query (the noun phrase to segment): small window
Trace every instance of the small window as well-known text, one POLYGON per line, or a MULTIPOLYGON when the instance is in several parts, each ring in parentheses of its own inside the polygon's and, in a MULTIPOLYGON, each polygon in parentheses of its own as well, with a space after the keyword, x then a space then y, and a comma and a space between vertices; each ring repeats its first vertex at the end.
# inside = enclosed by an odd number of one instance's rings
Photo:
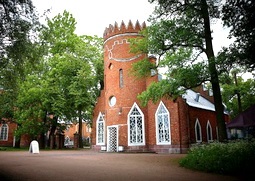
POLYGON ((113 64, 111 62, 108 67, 111 71, 113 68, 113 64))
POLYGON ((115 96, 111 96, 109 99, 109 104, 112 108, 116 103, 116 97, 115 96))

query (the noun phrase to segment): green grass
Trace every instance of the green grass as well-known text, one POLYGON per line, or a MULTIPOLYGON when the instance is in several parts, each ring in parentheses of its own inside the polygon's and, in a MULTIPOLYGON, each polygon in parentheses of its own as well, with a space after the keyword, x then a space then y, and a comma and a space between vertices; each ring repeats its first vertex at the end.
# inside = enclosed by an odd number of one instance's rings
POLYGON ((186 157, 182 158, 179 162, 180 166, 191 169, 207 172, 224 174, 235 175, 244 175, 252 173, 254 167, 255 159, 255 140, 240 140, 238 141, 233 141, 226 143, 216 143, 204 144, 197 146, 192 147, 186 157))
POLYGON ((28 148, 21 148, 7 147, 0 147, 0 151, 27 151, 30 149, 28 148))

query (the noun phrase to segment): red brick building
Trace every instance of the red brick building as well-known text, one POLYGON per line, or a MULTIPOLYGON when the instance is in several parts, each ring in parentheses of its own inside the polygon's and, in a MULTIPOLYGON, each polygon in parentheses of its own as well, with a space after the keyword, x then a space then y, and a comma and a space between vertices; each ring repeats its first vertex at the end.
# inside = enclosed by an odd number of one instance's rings
MULTIPOLYGON (((74 145, 74 136, 79 130, 79 123, 75 124, 69 124, 63 123, 66 125, 66 129, 64 131, 65 143, 63 144, 67 147, 73 147, 74 145)), ((90 145, 91 139, 91 126, 85 122, 83 122, 82 125, 82 133, 81 133, 83 140, 83 146, 87 146, 90 145)))
POLYGON ((213 140, 217 140, 217 129, 216 116, 213 104, 207 90, 199 90, 200 94, 189 89, 184 96, 177 98, 174 102, 170 99, 162 99, 155 104, 150 101, 146 107, 141 106, 136 96, 145 90, 154 81, 159 81, 159 74, 153 74, 149 77, 142 79, 137 79, 129 73, 133 63, 148 58, 148 61, 155 61, 155 57, 149 57, 144 54, 136 54, 130 53, 130 46, 129 39, 140 37, 139 32, 147 26, 138 22, 134 25, 130 21, 126 26, 123 21, 119 27, 116 23, 105 29, 104 36, 104 87, 97 101, 94 111, 94 115, 92 128, 92 148, 95 150, 103 150, 111 152, 124 151, 154 151, 160 153, 185 153, 192 144, 203 142, 209 142, 213 140))
MULTIPOLYGON (((2 119, 1 123, 0 121, 0 146, 7 147, 14 147, 15 145, 15 134, 14 136, 15 131, 17 128, 17 124, 14 122, 9 121, 5 119, 2 119)), ((27 147, 30 143, 32 141, 27 135, 23 135, 21 138, 20 142, 20 146, 23 147, 27 147)))

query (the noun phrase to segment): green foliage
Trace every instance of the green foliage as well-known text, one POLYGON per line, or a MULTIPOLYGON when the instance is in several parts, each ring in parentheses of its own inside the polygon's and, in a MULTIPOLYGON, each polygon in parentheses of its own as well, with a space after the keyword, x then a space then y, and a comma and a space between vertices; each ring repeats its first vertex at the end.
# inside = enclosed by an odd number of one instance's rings
POLYGON ((159 82, 152 82, 148 88, 147 89, 147 90, 138 95, 138 98, 143 106, 146 106, 147 104, 150 100, 154 102, 152 103, 156 103, 159 99, 163 97, 170 98, 174 100, 179 96, 176 95, 179 95, 183 93, 183 89, 178 88, 178 83, 177 83, 172 79, 170 80, 163 80, 159 82))
POLYGON ((187 156, 180 160, 180 165, 187 168, 208 172, 218 173, 225 174, 248 174, 252 172, 253 167, 255 159, 255 141, 253 140, 250 141, 246 140, 237 141, 226 143, 212 143, 205 145, 201 145, 192 147, 187 156))
POLYGON ((154 70, 156 69, 155 65, 149 61, 147 60, 149 59, 145 59, 140 61, 139 61, 133 64, 133 65, 129 73, 130 73, 136 77, 138 78, 142 78, 150 75, 151 73, 152 68, 154 70))
POLYGON ((238 77, 237 82, 237 84, 235 84, 234 78, 230 76, 230 78, 229 76, 230 82, 227 84, 223 84, 222 87, 222 93, 223 101, 226 105, 229 110, 230 110, 230 114, 231 118, 233 118, 237 116, 240 112, 239 111, 237 95, 238 93, 240 96, 242 111, 244 111, 255 103, 255 83, 254 79, 243 80, 241 77, 238 77))
POLYGON ((23 80, 27 74, 27 70, 31 69, 38 63, 38 59, 39 55, 38 46, 37 42, 36 35, 41 26, 39 22, 33 6, 32 1, 28 0, 27 1, 19 0, 15 1, 11 0, 0 1, 0 7, 1 11, 0 16, 0 86, 3 91, 0 96, 0 118, 4 117, 13 120, 15 101, 16 103, 18 92, 19 86, 19 81, 23 80))
POLYGON ((0 7, 1 11, 0 16, 0 69, 5 68, 10 62, 8 61, 12 61, 17 67, 22 65, 25 60, 18 56, 23 56, 25 50, 26 52, 26 46, 25 46, 27 42, 31 41, 32 37, 31 37, 34 32, 34 28, 39 24, 37 15, 35 14, 35 10, 33 4, 31 0, 5 0, 0 2, 0 7), (9 59, 10 53, 13 59, 9 59))
POLYGON ((92 107, 95 103, 99 90, 98 85, 103 78, 102 42, 101 38, 88 36, 79 36, 74 33, 76 24, 75 20, 70 13, 64 11, 62 15, 58 15, 51 20, 48 20, 48 26, 41 30, 40 41, 43 46, 43 56, 40 57, 40 64, 35 68, 26 69, 28 73, 23 80, 19 82, 18 100, 16 106, 15 117, 19 125, 19 128, 16 134, 19 135, 26 133, 34 137, 48 130, 57 126, 62 129, 57 123, 58 118, 65 121, 76 121, 78 117, 89 122, 92 112, 92 107), (54 114, 54 121, 47 118, 47 113, 54 114))
MULTIPOLYGON (((208 63, 214 61, 213 55, 208 56, 209 50, 205 43, 206 38, 205 33, 205 28, 204 19, 206 18, 201 10, 205 4, 194 1, 188 1, 184 3, 181 3, 177 1, 160 1, 152 0, 149 2, 157 2, 158 4, 155 9, 154 14, 150 17, 151 25, 141 32, 141 35, 145 38, 138 38, 131 41, 132 52, 138 53, 142 52, 160 55, 156 65, 152 65, 146 60, 138 62, 133 64, 132 72, 138 77, 148 76, 151 69, 163 68, 167 71, 164 75, 168 81, 163 84, 156 85, 156 84, 151 85, 147 93, 146 92, 139 96, 144 103, 150 100, 149 95, 153 96, 151 100, 155 101, 155 98, 161 99, 159 95, 164 96, 163 92, 154 96, 150 91, 153 90, 153 86, 158 86, 154 88, 159 90, 160 85, 162 90, 166 90, 164 95, 170 95, 176 97, 184 91, 175 91, 180 89, 184 90, 190 88, 197 87, 206 81, 210 81, 212 74, 215 75, 213 68, 209 68, 209 64, 213 65, 213 63, 208 63), (208 60, 204 60, 198 57, 204 52, 207 56, 208 60), (142 100, 145 96, 147 100, 142 100)), ((210 13, 208 18, 214 19, 219 17, 218 4, 212 1, 208 1, 207 8, 210 13)))
POLYGON ((235 39, 234 43, 228 48, 224 49, 223 54, 224 52, 226 59, 224 60, 230 64, 237 63, 240 65, 245 65, 248 69, 254 70, 255 66, 254 60, 255 58, 254 54, 255 48, 255 10, 255 2, 252 0, 241 0, 237 1, 227 0, 223 7, 223 14, 222 18, 224 25, 230 28, 230 37, 234 37, 235 39))

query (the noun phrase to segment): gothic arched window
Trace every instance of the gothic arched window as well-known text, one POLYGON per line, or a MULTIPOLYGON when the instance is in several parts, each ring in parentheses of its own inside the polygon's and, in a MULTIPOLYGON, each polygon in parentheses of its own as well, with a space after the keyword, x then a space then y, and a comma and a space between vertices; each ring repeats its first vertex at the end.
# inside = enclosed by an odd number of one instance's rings
POLYGON ((202 142, 202 136, 201 127, 200 123, 198 119, 196 119, 195 126, 195 130, 196 142, 202 142))
POLYGON ((206 128, 207 132, 207 141, 209 142, 213 141, 212 132, 212 128, 210 123, 209 120, 208 120, 206 128))
POLYGON ((170 125, 170 118, 169 111, 168 111, 163 103, 164 102, 160 102, 159 106, 158 107, 155 115, 156 121, 156 138, 157 144, 171 144, 171 140, 170 125))
POLYGON ((145 145, 145 138, 144 119, 144 115, 136 103, 135 102, 131 109, 128 115, 128 145, 131 146, 141 145, 145 145))
POLYGON ((100 111, 98 118, 97 117, 96 133, 96 144, 99 145, 105 145, 105 122, 102 114, 100 111))

